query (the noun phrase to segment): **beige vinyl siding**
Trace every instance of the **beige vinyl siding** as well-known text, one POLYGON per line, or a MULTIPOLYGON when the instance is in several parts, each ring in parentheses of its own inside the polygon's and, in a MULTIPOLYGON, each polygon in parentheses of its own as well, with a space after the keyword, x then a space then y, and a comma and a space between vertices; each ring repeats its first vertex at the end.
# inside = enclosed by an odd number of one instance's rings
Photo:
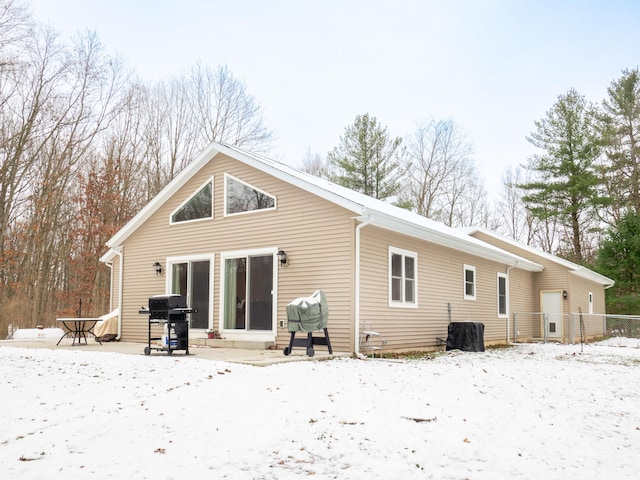
POLYGON ((534 273, 519 269, 514 268, 509 271, 509 302, 510 342, 514 337, 514 329, 518 341, 533 338, 539 334, 534 335, 533 326, 531 319, 531 313, 535 312, 534 301, 534 273))
POLYGON ((278 267, 277 304, 278 333, 277 344, 284 347, 288 340, 285 306, 294 298, 311 295, 315 290, 322 289, 326 292, 330 311, 328 328, 335 351, 351 351, 351 330, 353 284, 352 271, 353 213, 240 162, 219 154, 196 174, 171 198, 126 240, 124 245, 125 267, 123 309, 123 339, 133 341, 146 341, 147 318, 137 313, 140 306, 145 305, 149 296, 165 292, 166 272, 157 277, 151 266, 157 261, 164 265, 167 257, 214 253, 213 316, 214 328, 219 328, 220 288, 220 254, 224 252, 264 248, 284 249, 288 257, 288 266, 278 267), (224 172, 277 197, 276 210, 260 211, 224 217, 224 172), (169 215, 211 176, 214 176, 214 219, 169 225, 169 215))
POLYGON ((433 347, 438 344, 437 337, 446 338, 449 320, 448 303, 452 304, 452 321, 477 321, 485 324, 485 342, 506 342, 506 319, 498 317, 497 294, 497 271, 506 272, 506 267, 498 263, 367 225, 361 232, 361 322, 370 322, 373 329, 380 332, 388 343, 386 348, 407 350, 433 347), (388 250, 390 246, 417 253, 417 292, 418 308, 389 307, 388 278, 388 250), (476 266, 476 301, 464 300, 463 264, 476 266))
MULTIPOLYGON (((540 296, 537 292, 543 291, 566 290, 569 284, 569 270, 565 267, 542 256, 533 254, 527 250, 518 247, 481 232, 477 232, 473 236, 478 239, 521 257, 539 264, 545 269, 541 272, 536 272, 534 276, 533 295, 533 310, 538 313, 540 309, 540 296)), ((565 314, 569 314, 569 305, 565 302, 564 309, 565 314)))
POLYGON ((602 336, 604 334, 602 314, 605 312, 605 302, 604 291, 601 285, 587 279, 574 275, 570 275, 571 284, 570 289, 570 295, 568 299, 573 317, 573 337, 570 331, 567 332, 569 340, 579 341, 580 330, 579 329, 580 312, 582 312, 586 335, 590 338, 602 336), (593 292, 593 315, 589 315, 589 304, 588 300, 589 292, 593 292))
MULTIPOLYGON (((567 292, 568 298, 563 303, 563 339, 567 341, 579 338, 579 307, 585 315, 588 311, 588 293, 592 291, 594 298, 594 313, 605 313, 605 292, 602 284, 581 277, 575 274, 568 268, 543 256, 534 254, 527 250, 518 247, 481 232, 475 232, 474 237, 542 265, 545 270, 533 274, 534 281, 531 295, 533 302, 531 310, 523 310, 519 307, 512 308, 512 312, 517 312, 519 320, 517 328, 525 339, 535 338, 543 335, 539 314, 533 315, 526 312, 540 312, 540 304, 541 292, 548 291, 567 292)), ((601 321, 593 316, 588 323, 588 336, 602 335, 601 321)))

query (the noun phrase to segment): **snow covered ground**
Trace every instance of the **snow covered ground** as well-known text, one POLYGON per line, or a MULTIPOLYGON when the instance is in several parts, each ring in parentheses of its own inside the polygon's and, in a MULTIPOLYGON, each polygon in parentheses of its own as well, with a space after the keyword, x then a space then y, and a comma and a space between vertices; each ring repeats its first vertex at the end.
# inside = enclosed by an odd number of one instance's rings
POLYGON ((640 469, 640 346, 637 340, 617 339, 604 344, 580 345, 526 345, 480 353, 446 352, 432 359, 393 361, 341 359, 257 367, 179 356, 151 356, 79 351, 0 347, 0 400, 4 419, 0 426, 0 476, 4 479, 182 479, 186 478, 273 479, 305 478, 326 479, 569 479, 637 479, 640 469))

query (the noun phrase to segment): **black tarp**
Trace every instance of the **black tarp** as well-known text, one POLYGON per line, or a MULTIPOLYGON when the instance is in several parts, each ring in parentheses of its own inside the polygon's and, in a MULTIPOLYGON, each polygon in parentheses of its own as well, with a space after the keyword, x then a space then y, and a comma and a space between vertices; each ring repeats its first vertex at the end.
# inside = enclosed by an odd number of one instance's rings
POLYGON ((446 350, 459 350, 469 352, 484 352, 484 324, 479 322, 450 322, 448 328, 448 335, 446 343, 446 350))

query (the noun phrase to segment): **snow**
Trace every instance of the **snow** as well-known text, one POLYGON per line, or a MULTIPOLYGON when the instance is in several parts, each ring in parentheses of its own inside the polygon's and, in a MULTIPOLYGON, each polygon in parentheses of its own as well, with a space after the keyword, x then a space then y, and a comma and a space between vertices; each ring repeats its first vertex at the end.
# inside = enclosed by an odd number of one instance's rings
POLYGON ((261 367, 179 356, 150 356, 81 351, 0 347, 0 397, 5 418, 0 427, 0 459, 2 478, 39 479, 77 478, 108 479, 168 479, 187 478, 272 479, 306 478, 325 479, 496 479, 637 478, 640 467, 640 341, 614 339, 605 343, 585 345, 522 345, 480 353, 446 352, 430 358, 391 361, 345 358, 322 361, 284 363, 261 367))
POLYGON ((49 338, 58 339, 64 334, 64 330, 57 328, 35 328, 33 329, 18 329, 13 332, 12 338, 16 340, 33 340, 49 338))

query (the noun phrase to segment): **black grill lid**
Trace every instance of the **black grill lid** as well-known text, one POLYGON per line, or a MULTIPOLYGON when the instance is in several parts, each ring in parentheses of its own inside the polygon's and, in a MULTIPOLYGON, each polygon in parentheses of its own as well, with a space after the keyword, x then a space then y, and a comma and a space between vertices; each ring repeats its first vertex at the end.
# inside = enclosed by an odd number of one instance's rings
POLYGON ((166 295, 157 295, 150 297, 148 303, 150 312, 161 310, 169 310, 179 308, 187 308, 186 297, 182 295, 176 294, 170 294, 166 295))

